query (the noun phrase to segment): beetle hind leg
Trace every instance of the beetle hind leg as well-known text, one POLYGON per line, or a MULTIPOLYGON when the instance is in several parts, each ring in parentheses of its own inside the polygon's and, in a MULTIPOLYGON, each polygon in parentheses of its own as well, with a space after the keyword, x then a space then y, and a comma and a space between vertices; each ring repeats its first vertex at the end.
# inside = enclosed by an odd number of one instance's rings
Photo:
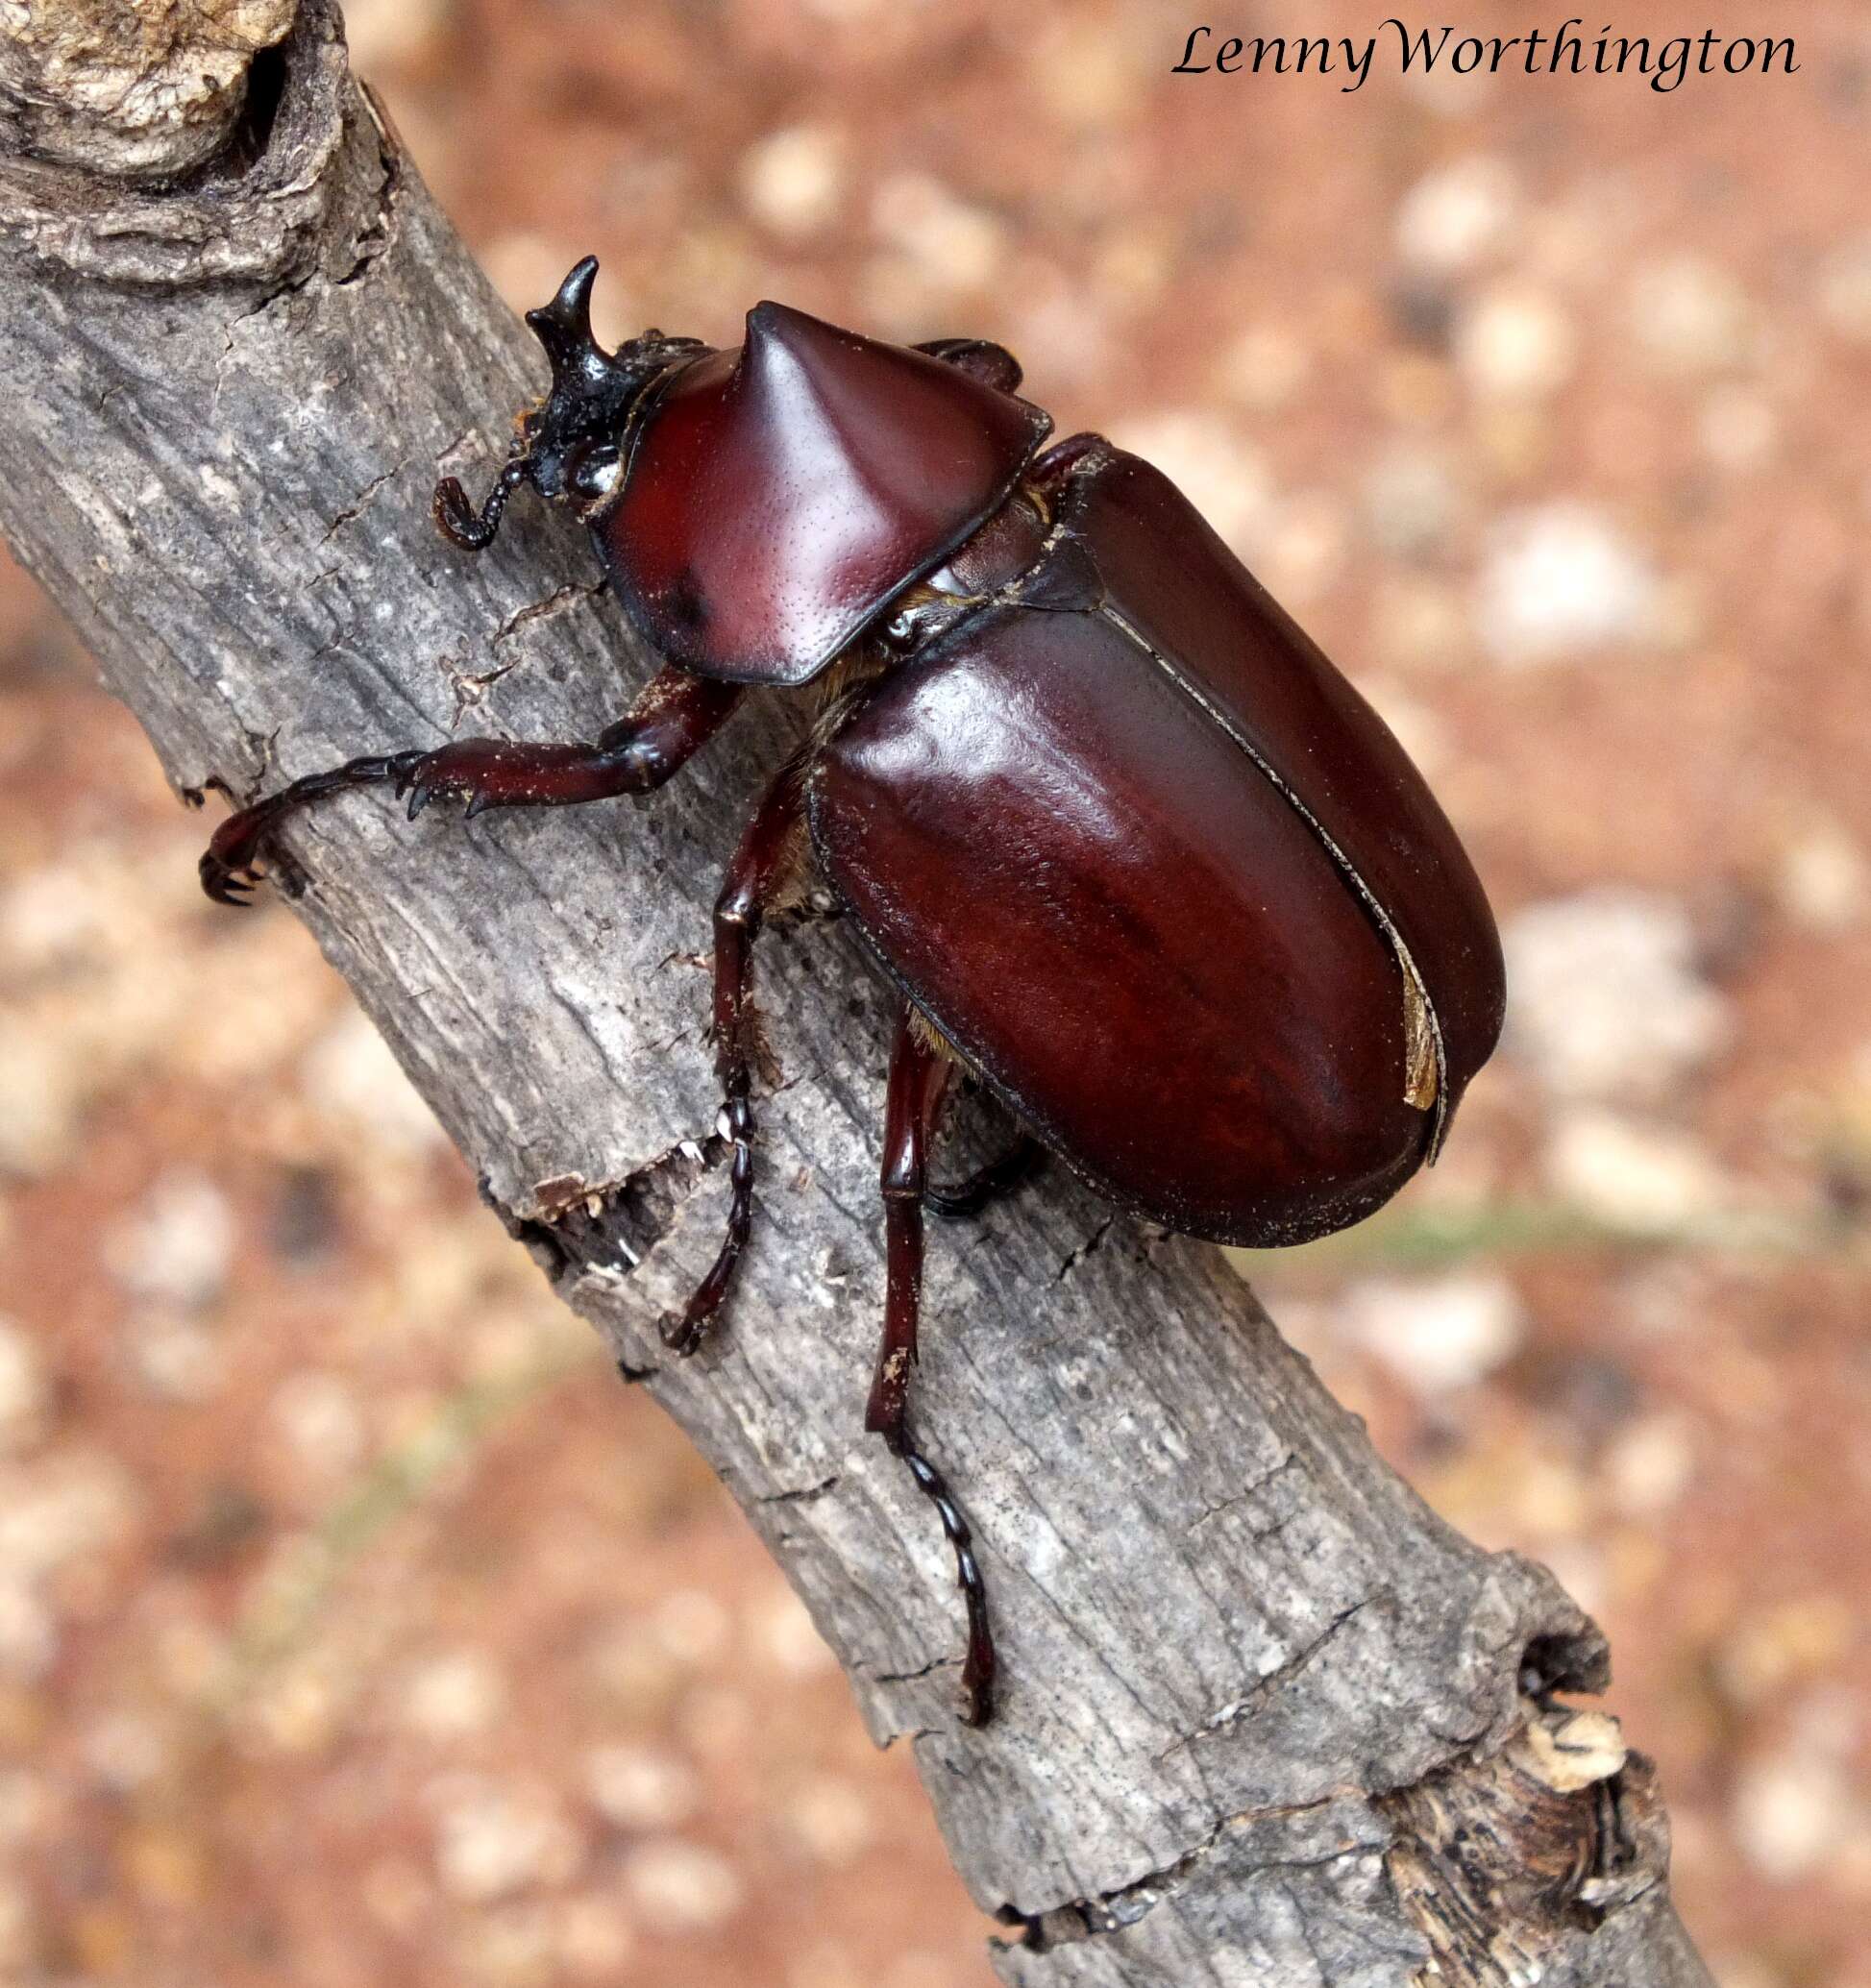
POLYGON ((717 1068, 724 1099, 717 1124, 720 1136, 731 1142, 727 1231, 716 1259, 680 1315, 664 1319, 661 1336, 672 1350, 685 1356, 698 1349, 726 1299, 751 1229, 754 1172, 751 1077, 762 1051, 758 1019, 751 1001, 751 949, 766 916, 783 907, 804 870, 803 758, 797 754, 775 775, 755 808, 728 869, 714 909, 713 1019, 717 1068))
POLYGON ((962 1678, 966 1723, 978 1728, 991 1718, 997 1660, 988 1609, 986 1588, 968 1522, 942 1474, 916 1447, 907 1429, 908 1386, 917 1362, 927 1153, 955 1068, 905 1014, 899 1021, 890 1072, 881 1185, 885 1207, 887 1285, 884 1331, 866 1415, 866 1429, 882 1436, 936 1509, 953 1552, 968 1618, 968 1640, 962 1678))
POLYGON ((923 1199, 927 1210, 941 1218, 956 1220, 972 1218, 1017 1189, 1037 1170, 1045 1150, 1032 1135, 1022 1132, 996 1158, 955 1183, 928 1186, 923 1199))

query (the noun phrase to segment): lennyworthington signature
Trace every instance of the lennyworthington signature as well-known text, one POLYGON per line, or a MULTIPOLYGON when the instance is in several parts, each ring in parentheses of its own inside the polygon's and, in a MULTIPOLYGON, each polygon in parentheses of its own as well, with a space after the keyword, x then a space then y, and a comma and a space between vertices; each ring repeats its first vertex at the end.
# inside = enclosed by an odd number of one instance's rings
POLYGON ((1571 17, 1553 33, 1538 29, 1522 37, 1460 35, 1453 26, 1414 29, 1391 16, 1368 37, 1219 35, 1208 23, 1191 28, 1173 74, 1310 74, 1348 78, 1339 86, 1345 94, 1363 89, 1381 52, 1394 50, 1400 74, 1524 72, 1527 76, 1633 74, 1646 79, 1654 91, 1672 92, 1690 75, 1798 73, 1794 37, 1727 37, 1713 30, 1667 38, 1616 35, 1608 24, 1595 38, 1581 36, 1582 17, 1571 17))

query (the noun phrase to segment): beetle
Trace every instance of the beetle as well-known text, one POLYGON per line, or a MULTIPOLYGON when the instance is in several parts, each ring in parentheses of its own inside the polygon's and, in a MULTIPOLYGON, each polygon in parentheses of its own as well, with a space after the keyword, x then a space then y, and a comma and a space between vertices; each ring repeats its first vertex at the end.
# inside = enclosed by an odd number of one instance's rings
POLYGON ((973 1214, 1048 1151, 1120 1208, 1184 1235, 1236 1246, 1299 1243, 1363 1219, 1436 1155, 1460 1096, 1497 1041, 1505 994, 1500 944, 1482 885, 1447 820, 1391 731, 1160 471, 1092 433, 1055 442, 1007 350, 981 338, 893 347, 761 302, 732 350, 648 331, 605 353, 589 325, 596 258, 584 258, 528 321, 552 362, 551 391, 519 419, 506 465, 478 511, 453 478, 435 487, 435 523, 457 547, 484 549, 523 483, 585 522, 615 592, 662 664, 623 718, 587 743, 528 744, 483 739, 361 758, 293 783, 223 822, 200 863, 211 897, 245 902, 283 817, 324 795, 388 782, 415 815, 439 796, 485 808, 573 804, 657 788, 713 737, 751 687, 812 691, 816 722, 751 810, 713 912, 713 1031, 732 1193, 721 1250, 665 1339, 690 1353, 720 1313, 752 1225, 755 1163, 750 954, 764 917, 800 900, 808 878, 843 911, 898 997, 881 1168, 887 1268, 884 1329, 865 1416, 934 1506, 953 1551, 968 1619, 963 1716, 989 1719, 997 1671, 985 1583, 963 1509, 909 1431, 925 1212, 973 1214), (951 1191, 931 1186, 928 1153, 959 1073, 997 1097, 1022 1130, 1009 1152, 951 1191))

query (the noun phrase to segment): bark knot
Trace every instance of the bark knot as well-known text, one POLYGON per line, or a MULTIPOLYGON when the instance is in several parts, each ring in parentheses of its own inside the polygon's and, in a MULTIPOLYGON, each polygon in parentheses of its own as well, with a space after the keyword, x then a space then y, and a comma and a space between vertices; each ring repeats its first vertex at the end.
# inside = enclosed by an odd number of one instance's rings
POLYGON ((1667 1823, 1651 1762, 1626 1749, 1616 1720, 1605 1712, 1527 1701, 1525 1723, 1509 1744, 1486 1757, 1475 1753, 1376 1803, 1396 1832, 1386 1864, 1397 1894, 1430 1948, 1434 1960, 1415 1977, 1422 1988, 1526 1988, 1555 1974, 1567 1951, 1666 1878, 1668 1858, 1667 1823))

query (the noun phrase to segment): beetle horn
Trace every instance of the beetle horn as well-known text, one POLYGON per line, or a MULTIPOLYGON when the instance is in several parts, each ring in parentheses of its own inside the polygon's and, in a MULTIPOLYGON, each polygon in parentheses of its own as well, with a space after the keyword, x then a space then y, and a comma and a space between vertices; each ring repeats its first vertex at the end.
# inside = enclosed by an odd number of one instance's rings
POLYGON ((607 370, 611 361, 597 344, 591 327, 590 302, 599 265, 596 257, 586 256, 569 272, 550 304, 527 311, 525 320, 544 348, 553 368, 555 384, 580 375, 589 376, 607 370))

